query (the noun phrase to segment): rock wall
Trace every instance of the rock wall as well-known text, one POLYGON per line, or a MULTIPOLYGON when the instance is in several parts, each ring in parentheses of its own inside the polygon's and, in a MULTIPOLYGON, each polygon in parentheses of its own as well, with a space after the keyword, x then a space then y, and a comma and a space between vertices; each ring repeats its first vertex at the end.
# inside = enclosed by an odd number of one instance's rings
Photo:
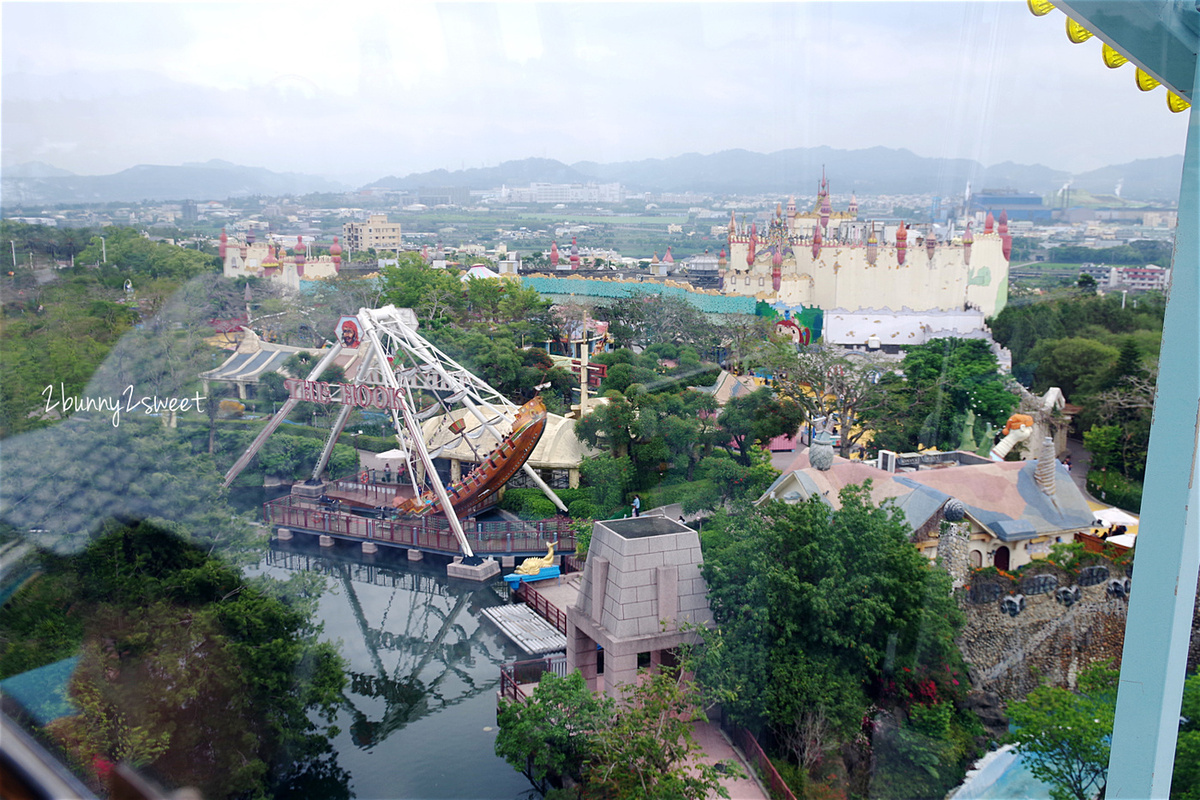
POLYGON ((962 587, 967 581, 970 570, 969 557, 969 538, 970 526, 968 522, 947 523, 944 530, 940 532, 936 551, 937 557, 953 579, 953 585, 956 589, 962 587))
MULTIPOLYGON (((1111 659, 1115 667, 1120 665, 1127 612, 1127 599, 1109 593, 1108 580, 1093 586, 1079 588, 1079 599, 1068 607, 1056 599, 1054 592, 1024 597, 1024 608, 1014 616, 1002 610, 1003 599, 986 603, 961 602, 968 621, 959 639, 960 648, 971 669, 972 686, 979 690, 994 692, 1007 702, 1022 698, 1043 682, 1073 688, 1079 672, 1098 660, 1111 659)), ((1122 574, 1113 569, 1113 578, 1124 578, 1122 574)))

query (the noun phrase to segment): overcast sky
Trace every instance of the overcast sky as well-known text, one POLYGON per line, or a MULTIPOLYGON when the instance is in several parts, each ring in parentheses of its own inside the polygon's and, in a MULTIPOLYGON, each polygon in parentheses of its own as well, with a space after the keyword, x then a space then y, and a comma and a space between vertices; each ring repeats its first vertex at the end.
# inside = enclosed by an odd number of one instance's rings
POLYGON ((421 4, 343 1, 318 3, 2 3, 2 164, 40 161, 81 174, 108 174, 139 164, 178 164, 215 158, 274 170, 314 173, 353 184, 428 169, 488 166, 529 156, 609 162, 742 148, 763 153, 803 146, 907 148, 922 156, 968 157, 989 165, 1009 160, 1075 171, 1183 152, 1187 115, 1168 112, 1162 87, 1144 94, 1135 88, 1132 64, 1112 71, 1102 65, 1098 38, 1076 46, 1067 41, 1061 11, 1036 19, 1021 0, 970 2, 421 4))

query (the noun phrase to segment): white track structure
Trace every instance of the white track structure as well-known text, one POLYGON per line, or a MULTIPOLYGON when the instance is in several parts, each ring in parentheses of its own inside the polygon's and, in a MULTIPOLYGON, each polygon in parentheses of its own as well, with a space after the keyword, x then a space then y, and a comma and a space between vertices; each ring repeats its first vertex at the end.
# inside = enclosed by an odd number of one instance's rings
MULTIPOLYGON (((468 445, 487 434, 498 445, 514 420, 519 407, 419 335, 416 314, 410 309, 399 309, 390 304, 378 309, 360 308, 356 316, 363 333, 360 348, 369 348, 353 377, 347 375, 349 386, 378 386, 395 390, 396 407, 385 409, 391 416, 398 449, 402 451, 409 481, 418 495, 430 487, 437 495, 466 558, 474 556, 446 490, 434 466, 434 460, 444 450, 466 441, 468 445), (432 451, 423 433, 420 422, 440 413, 445 420, 454 407, 464 407, 480 424, 474 431, 462 431, 432 451)), ((224 484, 227 488, 300 401, 289 398, 225 476, 224 484)), ((311 476, 315 482, 327 465, 338 436, 342 433, 354 404, 343 404, 311 476)), ((342 343, 335 343, 322 356, 305 380, 316 381, 343 349, 342 343)), ((523 471, 561 511, 567 511, 563 503, 527 463, 523 471)), ((490 441, 480 457, 481 462, 493 446, 490 441)))

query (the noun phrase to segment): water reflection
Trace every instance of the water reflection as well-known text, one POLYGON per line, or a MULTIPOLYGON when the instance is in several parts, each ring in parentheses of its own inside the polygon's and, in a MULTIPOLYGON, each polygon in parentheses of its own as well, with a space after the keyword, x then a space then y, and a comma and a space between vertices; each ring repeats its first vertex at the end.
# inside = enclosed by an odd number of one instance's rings
POLYGON ((351 774, 355 795, 360 798, 513 798, 527 796, 529 786, 522 776, 493 754, 495 714, 500 665, 521 655, 480 613, 481 609, 505 602, 490 586, 448 579, 443 563, 409 563, 400 551, 385 550, 368 557, 347 542, 325 550, 302 540, 274 544, 257 569, 281 577, 301 569, 326 575, 329 587, 319 601, 318 612, 327 639, 341 641, 342 654, 348 661, 348 686, 337 724, 342 732, 334 741, 339 764, 351 774))

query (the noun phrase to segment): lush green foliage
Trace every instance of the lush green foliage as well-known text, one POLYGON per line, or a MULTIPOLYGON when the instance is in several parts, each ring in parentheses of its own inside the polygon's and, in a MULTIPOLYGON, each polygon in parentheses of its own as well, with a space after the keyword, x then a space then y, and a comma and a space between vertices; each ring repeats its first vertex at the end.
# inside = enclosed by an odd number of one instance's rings
MULTIPOLYGON (((719 514, 703 529, 704 575, 717 628, 699 631, 704 641, 695 656, 696 677, 736 722, 752 728, 767 727, 792 762, 812 770, 862 733, 869 704, 908 711, 913 721, 904 730, 943 742, 960 741, 964 722, 952 709, 966 689, 962 662, 953 642, 963 617, 950 596, 949 576, 932 566, 909 543, 901 514, 871 505, 866 487, 848 487, 841 494, 837 511, 819 500, 793 505, 772 502, 757 510, 742 508, 731 514, 719 514)), ((917 796, 941 796, 960 773, 967 746, 951 743, 937 753, 953 755, 948 768, 926 778, 917 796)))
POLYGON ((54 723, 54 733, 81 762, 130 760, 176 784, 198 786, 207 797, 268 796, 270 784, 329 750, 327 735, 308 716, 313 711, 331 721, 344 683, 340 658, 332 646, 317 642, 311 619, 318 588, 307 574, 288 585, 254 582, 165 529, 145 523, 122 525, 113 523, 78 555, 62 558, 46 555, 46 571, 0 610, 0 678, 76 653, 82 657, 71 679, 69 694, 81 713, 54 723))
POLYGON ((678 671, 667 668, 640 676, 637 682, 625 687, 621 704, 589 691, 578 670, 565 678, 544 674, 531 698, 519 703, 502 702, 498 718, 500 730, 496 740, 496 752, 524 774, 543 795, 553 788, 567 791, 555 796, 594 800, 685 800, 729 795, 719 783, 719 773, 712 765, 693 763, 699 748, 691 734, 690 722, 698 713, 689 698, 690 686, 681 680, 678 671))
POLYGON ((1103 796, 1110 753, 1110 739, 1113 726, 1118 672, 1104 664, 1092 666, 1080 674, 1078 691, 1074 692, 1059 687, 1042 686, 1031 692, 1025 700, 1011 704, 1008 710, 1014 729, 1013 738, 1027 758, 1026 762, 1034 776, 1051 785, 1052 800, 1089 800, 1098 790, 1103 796))
POLYGON ((920 446, 951 450, 959 448, 970 413, 974 420, 972 435, 975 441, 987 441, 991 428, 1000 428, 1018 403, 1018 396, 1010 390, 986 341, 978 339, 936 339, 925 344, 909 348, 902 363, 903 382, 887 375, 880 383, 887 392, 885 403, 869 416, 868 422, 876 431, 874 442, 876 446, 901 452, 914 451, 920 446))
MULTIPOLYGON (((1127 337, 1136 344, 1143 359, 1156 359, 1166 301, 1159 295, 1148 294, 1136 302, 1122 302, 1121 295, 1111 294, 1105 297, 1078 297, 1025 305, 1010 305, 988 321, 996 341, 1013 353, 1013 376, 1028 386, 1050 385, 1043 371, 1062 367, 1053 358, 1054 342, 1066 339, 1085 339, 1119 349, 1127 337)), ((1101 381, 1100 376, 1088 374, 1087 379, 1093 382, 1101 381)), ((1099 373, 1105 364, 1092 364, 1099 373)))
POLYGON ((1174 800, 1200 800, 1200 675, 1193 674, 1186 680, 1182 702, 1180 728, 1178 735, 1170 797, 1174 800))

